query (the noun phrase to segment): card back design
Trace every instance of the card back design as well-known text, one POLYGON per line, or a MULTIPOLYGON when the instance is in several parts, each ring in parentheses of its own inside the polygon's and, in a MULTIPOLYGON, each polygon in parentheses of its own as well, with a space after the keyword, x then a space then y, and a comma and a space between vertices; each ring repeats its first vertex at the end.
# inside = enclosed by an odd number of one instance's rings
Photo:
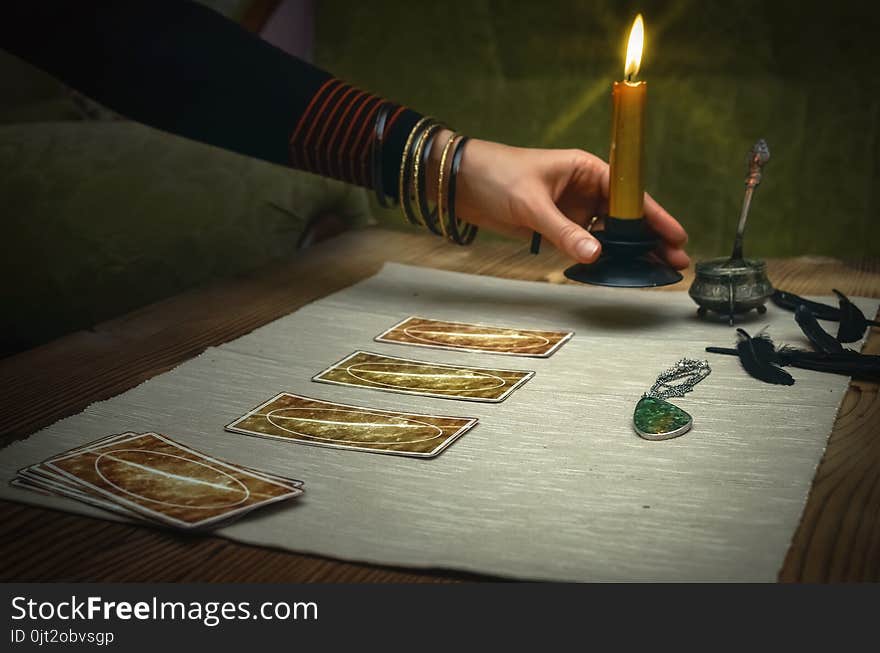
POLYGON ((573 332, 523 329, 450 321, 438 320, 416 316, 410 316, 392 327, 374 339, 379 342, 484 353, 491 353, 530 357, 549 357, 573 336, 573 332))
POLYGON ((107 445, 77 450, 65 456, 48 460, 46 467, 94 492, 137 513, 181 528, 198 528, 239 515, 264 505, 301 495, 302 490, 239 467, 228 464, 183 446, 155 433, 147 433, 113 441, 107 445))
POLYGON ((228 431, 249 435, 294 441, 304 444, 361 451, 422 457, 436 456, 458 438, 476 425, 476 418, 427 415, 381 410, 323 401, 290 393, 280 393, 227 426, 228 431))
POLYGON ((500 402, 534 376, 534 372, 457 366, 406 359, 361 351, 357 351, 313 377, 313 381, 333 384, 434 397, 486 402, 500 402))

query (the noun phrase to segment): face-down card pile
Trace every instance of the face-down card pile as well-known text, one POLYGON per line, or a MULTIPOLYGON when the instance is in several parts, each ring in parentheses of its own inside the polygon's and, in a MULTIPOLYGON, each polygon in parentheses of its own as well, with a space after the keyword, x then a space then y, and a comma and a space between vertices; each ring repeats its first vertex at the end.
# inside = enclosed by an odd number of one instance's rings
POLYGON ((302 482, 221 461, 184 446, 163 435, 155 433, 126 433, 107 437, 60 454, 19 471, 12 485, 70 498, 129 517, 144 518, 178 529, 197 529, 224 523, 262 506, 298 497, 303 493, 302 482))
POLYGON ((490 353, 543 358, 549 357, 573 336, 573 332, 525 329, 439 320, 415 316, 411 316, 398 323, 374 339, 380 342, 484 353, 490 353))
POLYGON ((289 393, 280 393, 226 427, 228 431, 262 437, 287 440, 316 446, 419 457, 434 457, 478 423, 476 418, 440 416, 389 411, 324 401, 289 393))
POLYGON ((534 372, 528 371, 455 366, 407 359, 361 351, 357 351, 312 378, 317 382, 425 396, 484 402, 501 402, 514 391, 534 376, 534 372))

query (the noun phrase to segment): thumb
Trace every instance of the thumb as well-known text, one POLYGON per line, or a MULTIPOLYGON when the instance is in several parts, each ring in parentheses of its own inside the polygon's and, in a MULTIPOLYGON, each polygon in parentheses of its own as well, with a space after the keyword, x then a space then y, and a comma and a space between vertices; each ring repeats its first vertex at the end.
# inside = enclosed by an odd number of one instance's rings
POLYGON ((562 213, 551 199, 548 197, 535 205, 533 209, 534 228, 553 243, 559 250, 578 262, 583 263, 592 263, 597 259, 601 251, 601 245, 586 229, 571 220, 562 213))

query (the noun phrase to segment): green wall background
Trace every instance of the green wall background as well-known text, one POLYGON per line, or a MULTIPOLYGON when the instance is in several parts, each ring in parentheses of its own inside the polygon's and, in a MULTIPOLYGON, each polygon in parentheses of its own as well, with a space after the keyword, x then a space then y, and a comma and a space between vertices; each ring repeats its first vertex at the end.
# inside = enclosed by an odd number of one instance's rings
MULTIPOLYGON (((317 4, 317 63, 351 82, 406 103, 474 136, 527 146, 584 148, 607 158, 610 116, 610 84, 622 76, 624 39, 636 11, 645 16, 647 41, 641 77, 649 82, 647 187, 683 223, 691 234, 691 251, 704 256, 728 253, 741 201, 747 151, 760 136, 768 140, 773 155, 754 203, 746 242, 748 254, 763 256, 830 255, 848 259, 880 255, 880 67, 877 39, 880 29, 880 3, 818 3, 782 1, 700 2, 696 0, 585 1, 488 0, 429 2, 319 0, 317 4)), ((399 214, 382 215, 389 224, 399 224, 399 214)))

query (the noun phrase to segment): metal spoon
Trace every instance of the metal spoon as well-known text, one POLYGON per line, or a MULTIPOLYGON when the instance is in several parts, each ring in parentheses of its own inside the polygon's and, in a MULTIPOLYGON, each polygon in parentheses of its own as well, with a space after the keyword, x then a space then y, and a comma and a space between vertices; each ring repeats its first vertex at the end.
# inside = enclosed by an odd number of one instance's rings
POLYGON ((746 189, 730 262, 740 264, 743 258, 743 238, 751 202, 755 188, 761 183, 763 166, 769 161, 770 157, 769 147, 764 139, 759 139, 750 151, 748 174, 745 181, 746 189))

